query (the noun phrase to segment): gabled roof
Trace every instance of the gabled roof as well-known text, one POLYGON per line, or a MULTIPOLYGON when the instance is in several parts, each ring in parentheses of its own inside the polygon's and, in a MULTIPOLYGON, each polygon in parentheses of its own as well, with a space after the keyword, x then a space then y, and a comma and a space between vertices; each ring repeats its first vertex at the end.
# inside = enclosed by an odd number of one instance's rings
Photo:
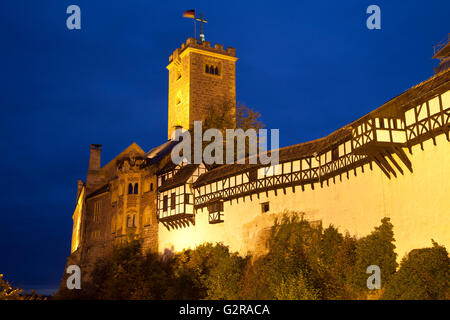
POLYGON ((159 191, 163 191, 177 187, 182 185, 186 183, 198 167, 200 165, 194 164, 186 164, 181 167, 176 173, 173 177, 165 181, 163 185, 159 187, 159 191))
POLYGON ((106 192, 109 191, 110 187, 109 183, 106 184, 100 187, 86 196, 86 199, 91 198, 95 196, 106 192))
POLYGON ((172 150, 180 141, 169 140, 163 144, 152 149, 148 152, 146 154, 147 159, 148 157, 148 162, 149 164, 158 162, 162 160, 165 156, 169 154, 172 150))
POLYGON ((130 145, 124 150, 109 162, 99 170, 102 172, 103 171, 104 172, 110 169, 115 166, 117 160, 128 154, 133 152, 137 154, 138 155, 144 156, 145 154, 141 147, 134 142, 130 145))

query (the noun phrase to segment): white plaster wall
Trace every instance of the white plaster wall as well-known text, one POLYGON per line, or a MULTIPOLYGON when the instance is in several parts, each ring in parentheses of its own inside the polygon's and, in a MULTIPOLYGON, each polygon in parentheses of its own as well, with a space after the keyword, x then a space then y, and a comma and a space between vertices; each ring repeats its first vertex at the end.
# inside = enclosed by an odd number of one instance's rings
POLYGON ((412 249, 431 246, 431 238, 450 249, 450 144, 444 135, 439 135, 436 140, 438 146, 434 146, 431 139, 424 143, 424 150, 418 145, 414 147, 412 156, 405 150, 412 163, 413 174, 403 164, 404 175, 399 174, 389 180, 374 163, 372 172, 366 164, 363 172, 358 167, 356 177, 351 170, 348 180, 344 173, 341 183, 338 176, 334 185, 331 180, 321 188, 319 184, 315 184, 315 191, 308 184, 303 192, 298 186, 294 194, 292 188, 286 189, 286 195, 280 188, 276 197, 274 191, 269 191, 269 198, 263 192, 258 199, 255 194, 250 201, 250 196, 224 203, 224 223, 209 225, 207 209, 197 212, 195 226, 168 231, 163 225, 159 223, 159 250, 163 253, 166 249, 178 251, 188 247, 192 248, 205 242, 222 242, 229 246, 231 250, 245 254, 249 251, 258 251, 262 249, 261 237, 266 229, 272 225, 274 217, 286 210, 293 210, 306 213, 306 219, 321 220, 325 226, 332 224, 344 232, 361 237, 369 234, 384 216, 389 216, 394 226, 394 233, 399 259, 412 249), (261 202, 270 201, 270 213, 261 213, 261 202))

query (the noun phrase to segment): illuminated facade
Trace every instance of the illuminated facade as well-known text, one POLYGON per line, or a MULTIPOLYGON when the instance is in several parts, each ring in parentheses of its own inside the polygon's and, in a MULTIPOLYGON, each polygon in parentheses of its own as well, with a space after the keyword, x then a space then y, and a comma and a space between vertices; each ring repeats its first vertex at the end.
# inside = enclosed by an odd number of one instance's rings
MULTIPOLYGON (((132 144, 104 167, 100 167, 100 146, 93 144, 86 183, 79 183, 72 240, 72 254, 68 260, 86 266, 115 244, 132 238, 141 240, 144 249, 163 253, 167 250, 177 251, 207 242, 223 242, 233 251, 258 253, 265 250, 264 239, 275 218, 286 211, 304 212, 307 219, 338 227, 341 231, 360 236, 368 235, 384 216, 389 216, 394 226, 397 250, 400 258, 411 249, 429 246, 432 238, 442 245, 450 246, 450 86, 450 69, 440 67, 434 76, 401 94, 363 117, 321 139, 279 149, 280 164, 271 170, 256 164, 232 164, 215 167, 171 162, 170 153, 177 142, 170 140, 146 153, 137 144, 132 144)), ((170 56, 169 73, 169 91, 168 134, 170 138, 175 127, 191 128, 193 121, 203 119, 207 106, 235 101, 235 50, 216 45, 213 49, 208 42, 198 43, 192 38, 170 56)), ((448 62, 448 45, 438 54, 443 64, 448 62)))

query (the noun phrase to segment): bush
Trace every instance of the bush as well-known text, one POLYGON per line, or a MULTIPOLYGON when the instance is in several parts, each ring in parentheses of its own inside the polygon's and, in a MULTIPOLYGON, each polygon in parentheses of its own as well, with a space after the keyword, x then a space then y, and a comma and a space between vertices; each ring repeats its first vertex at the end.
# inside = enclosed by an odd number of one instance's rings
POLYGON ((366 272, 368 266, 373 265, 379 266, 381 271, 381 286, 383 287, 389 283, 397 267, 394 240, 393 226, 390 222, 390 219, 386 217, 381 220, 381 225, 375 228, 375 230, 369 235, 358 240, 356 246, 356 259, 352 277, 352 280, 355 292, 363 297, 370 292, 367 287, 367 279, 369 275, 366 272))
POLYGON ((396 299, 407 300, 428 299, 433 300, 450 299, 450 261, 446 248, 433 241, 433 247, 420 249, 415 249, 408 253, 402 260, 398 272, 393 276, 392 280, 387 287, 382 297, 385 299, 396 299))
POLYGON ((139 241, 132 241, 125 246, 116 248, 112 252, 96 262, 91 275, 91 282, 80 291, 70 292, 71 296, 59 295, 60 298, 127 299, 280 299, 286 300, 309 299, 377 299, 381 297, 387 299, 449 299, 449 258, 445 248, 434 243, 433 248, 414 250, 402 261, 399 271, 395 272, 397 267, 394 240, 393 227, 388 218, 384 218, 371 234, 358 240, 348 234, 344 236, 333 225, 324 229, 321 225, 312 224, 297 213, 285 213, 273 226, 267 241, 269 253, 258 257, 243 257, 229 251, 228 247, 221 244, 203 244, 194 249, 164 256, 153 253, 143 255, 139 241), (382 290, 378 291, 367 290, 366 283, 369 276, 366 272, 369 265, 380 266, 382 290))

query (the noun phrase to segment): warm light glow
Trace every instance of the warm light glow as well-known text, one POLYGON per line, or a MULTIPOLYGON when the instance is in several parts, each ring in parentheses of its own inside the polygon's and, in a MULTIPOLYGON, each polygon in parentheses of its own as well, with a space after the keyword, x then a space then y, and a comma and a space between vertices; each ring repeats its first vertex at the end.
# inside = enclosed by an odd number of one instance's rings
POLYGON ((72 219, 73 217, 73 231, 72 236, 71 253, 72 253, 78 249, 80 242, 80 234, 81 218, 83 206, 84 201, 85 187, 83 187, 78 198, 76 207, 72 219))

